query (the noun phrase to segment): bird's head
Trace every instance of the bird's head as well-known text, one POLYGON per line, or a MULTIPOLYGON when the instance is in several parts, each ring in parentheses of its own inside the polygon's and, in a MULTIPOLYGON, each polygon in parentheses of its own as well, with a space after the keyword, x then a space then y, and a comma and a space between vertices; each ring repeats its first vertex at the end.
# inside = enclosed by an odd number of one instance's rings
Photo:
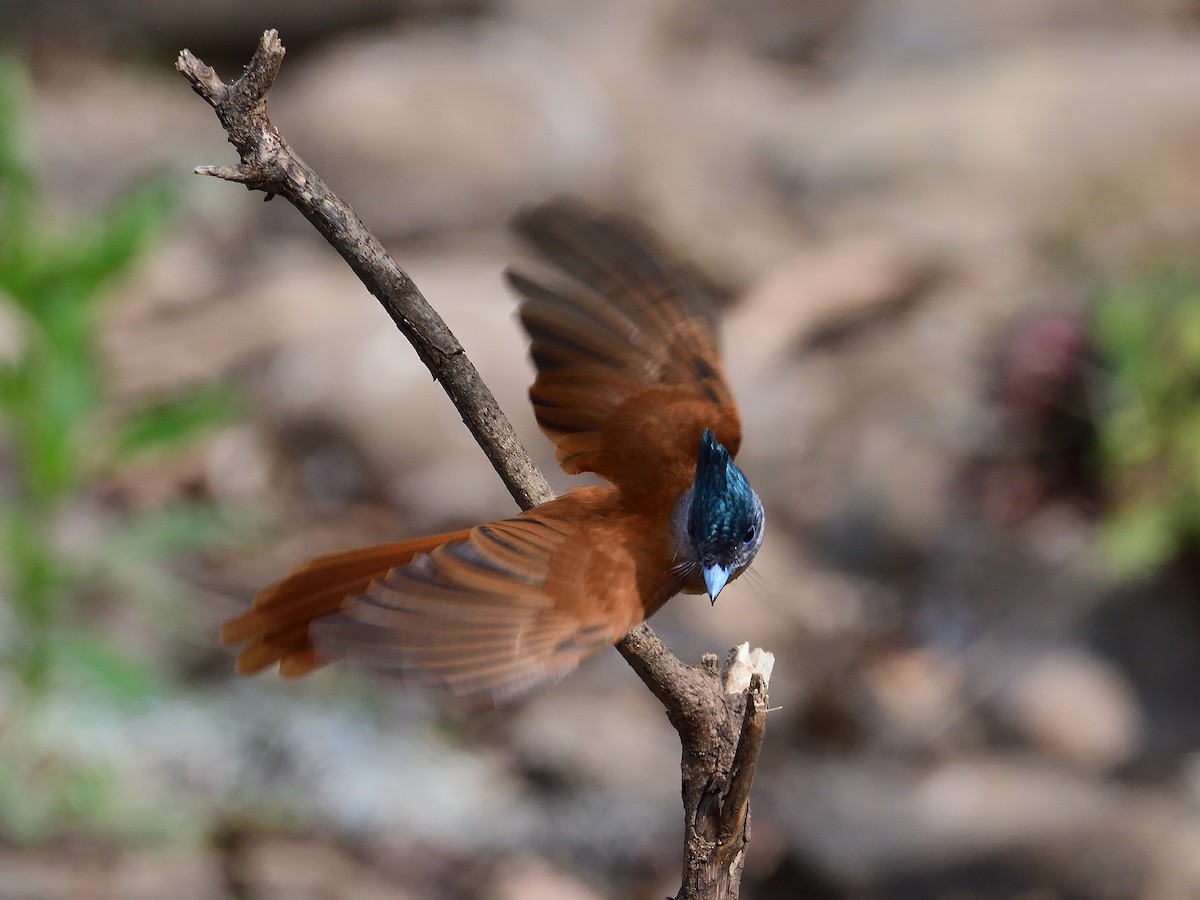
POLYGON ((764 513, 761 501, 726 449, 709 430, 705 429, 700 440, 695 479, 686 513, 686 541, 701 574, 708 594, 713 604, 726 583, 735 578, 751 564, 763 541, 764 513))

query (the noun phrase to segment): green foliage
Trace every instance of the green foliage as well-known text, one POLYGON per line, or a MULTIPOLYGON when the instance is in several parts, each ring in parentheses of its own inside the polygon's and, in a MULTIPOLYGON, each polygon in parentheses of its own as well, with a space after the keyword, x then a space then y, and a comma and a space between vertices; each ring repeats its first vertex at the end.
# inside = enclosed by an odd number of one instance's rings
POLYGON ((1103 535, 1112 566, 1127 575, 1146 571, 1200 544, 1200 278, 1178 269, 1164 269, 1102 291, 1095 308, 1094 331, 1098 351, 1110 376, 1109 391, 1100 420, 1100 462, 1111 504, 1103 535))
MULTIPOLYGON (((135 611, 155 603, 162 610, 180 589, 155 561, 161 554, 214 541, 214 512, 200 508, 174 508, 130 518, 99 509, 88 537, 70 536, 89 484, 134 454, 179 448, 202 430, 229 419, 233 409, 228 393, 210 389, 134 412, 116 422, 104 405, 104 379, 98 351, 99 316, 104 302, 168 226, 179 203, 175 193, 159 181, 128 192, 100 214, 57 231, 46 228, 40 217, 40 192, 21 112, 22 76, 17 66, 0 58, 0 314, 18 337, 0 351, 0 622, 0 701, 15 689, 21 696, 8 711, 0 702, 0 730, 28 732, 59 697, 88 698, 101 707, 113 709, 150 702, 164 691, 163 675, 154 662, 115 642, 96 621, 97 598, 135 611)), ((46 749, 10 743, 0 757, 0 803, 0 826, 32 836, 66 823, 103 822, 116 801, 101 768, 53 758, 46 749)))
POLYGON ((219 389, 197 390, 189 395, 151 406, 130 416, 120 436, 118 450, 124 457, 147 451, 167 451, 180 447, 212 427, 230 420, 235 412, 234 400, 227 391, 219 389))

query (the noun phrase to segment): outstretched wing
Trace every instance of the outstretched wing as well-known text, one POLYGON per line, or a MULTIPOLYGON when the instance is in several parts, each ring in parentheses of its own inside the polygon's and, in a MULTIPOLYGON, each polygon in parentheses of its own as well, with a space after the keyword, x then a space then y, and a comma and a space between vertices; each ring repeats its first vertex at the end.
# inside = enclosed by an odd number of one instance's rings
POLYGON ((701 430, 709 427, 732 454, 740 444, 739 416, 716 350, 714 305, 686 266, 670 262, 650 238, 631 225, 609 217, 591 217, 566 202, 555 202, 520 213, 514 228, 557 272, 547 281, 509 271, 509 280, 524 298, 519 315, 532 340, 531 354, 539 373, 529 391, 540 428, 556 444, 559 463, 568 473, 595 472, 615 484, 628 496, 658 494, 673 498, 691 482, 701 430))
POLYGON ((406 682, 467 699, 500 702, 567 674, 584 658, 618 640, 642 615, 641 606, 624 593, 635 592, 632 563, 622 567, 603 557, 620 551, 587 536, 588 517, 570 514, 580 506, 571 495, 519 517, 483 525, 466 532, 318 558, 260 594, 251 610, 227 624, 221 638, 228 644, 249 643, 238 659, 238 670, 249 674, 280 660, 282 675, 299 675, 339 658, 382 673, 399 676, 406 682), (595 571, 619 572, 598 596, 590 577, 595 571), (619 581, 622 568, 628 571, 628 586, 619 581))
POLYGON ((221 642, 228 646, 243 645, 236 660, 236 670, 243 675, 256 674, 277 662, 284 677, 299 677, 330 661, 317 656, 312 643, 311 625, 318 619, 337 611, 352 597, 368 589, 373 580, 395 567, 407 565, 419 554, 428 552, 444 544, 468 539, 471 532, 465 530, 402 542, 392 543, 325 555, 299 565, 278 582, 262 590, 247 611, 227 621, 221 631, 221 642))

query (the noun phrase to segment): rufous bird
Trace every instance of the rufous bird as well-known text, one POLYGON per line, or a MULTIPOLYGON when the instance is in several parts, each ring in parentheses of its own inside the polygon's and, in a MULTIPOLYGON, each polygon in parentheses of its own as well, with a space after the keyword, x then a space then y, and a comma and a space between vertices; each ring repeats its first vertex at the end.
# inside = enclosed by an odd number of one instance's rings
POLYGON ((556 444, 558 461, 567 474, 594 472, 612 485, 581 487, 512 518, 476 526, 472 529, 322 556, 299 567, 258 595, 249 610, 227 622, 220 637, 227 645, 242 645, 236 670, 251 675, 277 662, 283 676, 298 676, 339 659, 457 697, 499 703, 568 674, 585 658, 616 642, 679 592, 706 593, 712 601, 751 564, 763 541, 765 510, 733 458, 742 439, 738 411, 717 354, 714 304, 687 266, 672 262, 641 230, 610 217, 592 217, 561 201, 520 213, 514 227, 554 271, 537 279, 509 270, 508 281, 524 297, 519 310, 537 372, 529 393, 540 429, 556 444))

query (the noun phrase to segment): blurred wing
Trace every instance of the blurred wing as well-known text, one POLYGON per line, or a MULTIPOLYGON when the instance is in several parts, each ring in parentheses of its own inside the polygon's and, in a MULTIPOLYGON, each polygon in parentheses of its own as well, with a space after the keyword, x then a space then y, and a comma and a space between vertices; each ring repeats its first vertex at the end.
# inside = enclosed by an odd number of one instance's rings
MULTIPOLYGON (((304 578, 321 559, 272 588, 270 602, 259 602, 243 619, 257 615, 253 643, 239 658, 240 671, 253 671, 270 664, 283 646, 282 674, 301 674, 325 662, 341 658, 383 674, 399 676, 406 682, 462 698, 501 702, 568 674, 584 658, 615 642, 634 622, 614 623, 604 604, 584 605, 590 550, 587 540, 575 527, 552 515, 539 515, 544 508, 530 515, 479 526, 434 547, 425 546, 402 564, 376 571, 330 608, 328 601, 336 589, 323 583, 315 594, 291 589, 288 580, 304 578)), ((222 636, 228 640, 246 640, 248 627, 233 620, 222 636)))
POLYGON ((445 543, 466 540, 471 532, 461 531, 321 556, 294 569, 280 581, 266 588, 256 596, 249 610, 229 620, 221 630, 221 641, 228 646, 246 645, 239 653, 236 664, 237 672, 245 675, 254 674, 278 662, 281 674, 287 677, 304 675, 329 661, 318 657, 312 648, 311 627, 314 621, 339 609, 350 596, 366 590, 375 578, 395 567, 408 564, 418 553, 426 553, 445 543))
POLYGON ((405 566, 392 569, 335 614, 315 624, 314 639, 319 651, 453 696, 503 701, 568 674, 584 658, 610 645, 634 623, 623 624, 619 633, 599 606, 590 611, 580 603, 587 598, 585 580, 591 554, 588 542, 576 528, 561 519, 536 513, 474 528, 466 541, 445 544, 405 566))
POLYGON ((531 354, 539 372, 529 392, 540 427, 557 446, 558 461, 567 473, 596 472, 629 493, 647 489, 647 473, 659 469, 664 477, 648 488, 677 494, 691 480, 701 431, 707 426, 733 454, 741 443, 737 408, 722 372, 715 341, 715 309, 696 276, 681 265, 668 263, 650 238, 611 218, 593 218, 562 202, 527 210, 514 221, 517 231, 559 272, 552 281, 542 282, 510 271, 509 280, 524 297, 519 316, 532 339, 531 354))

